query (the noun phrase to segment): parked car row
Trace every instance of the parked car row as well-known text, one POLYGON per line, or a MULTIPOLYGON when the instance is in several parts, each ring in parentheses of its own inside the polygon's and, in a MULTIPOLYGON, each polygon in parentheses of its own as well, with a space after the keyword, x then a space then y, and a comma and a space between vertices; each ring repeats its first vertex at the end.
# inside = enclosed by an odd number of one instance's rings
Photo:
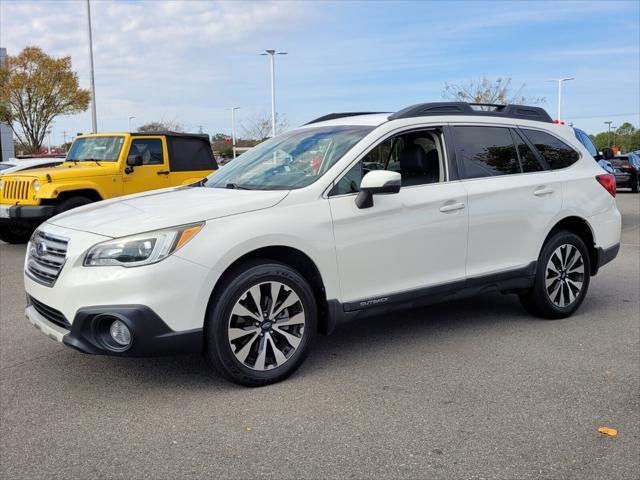
MULTIPOLYGON (((213 369, 238 384, 256 386, 277 382, 291 375, 309 354, 315 333, 329 333, 341 321, 409 306, 459 298, 493 289, 518 295, 525 309, 541 318, 565 318, 576 311, 586 296, 591 276, 618 255, 621 220, 615 201, 615 177, 601 168, 571 127, 555 124, 542 108, 516 105, 492 106, 444 102, 413 105, 397 112, 330 114, 258 145, 201 182, 191 181, 214 164, 204 155, 202 169, 174 183, 184 185, 79 207, 47 219, 31 236, 25 261, 26 317, 50 338, 86 353, 123 356, 202 352, 213 369)), ((68 177, 77 178, 83 171, 106 172, 100 186, 113 183, 119 193, 129 193, 127 185, 139 174, 155 185, 176 169, 175 144, 186 137, 90 136, 73 148, 62 168, 36 175, 26 183, 27 197, 46 190, 61 193, 68 177)), ((72 181, 74 196, 83 187, 72 181)))
POLYGON ((630 188, 634 193, 638 193, 640 190, 640 154, 633 152, 630 153, 616 156, 610 160, 611 161, 616 179, 617 186, 621 188, 630 188))

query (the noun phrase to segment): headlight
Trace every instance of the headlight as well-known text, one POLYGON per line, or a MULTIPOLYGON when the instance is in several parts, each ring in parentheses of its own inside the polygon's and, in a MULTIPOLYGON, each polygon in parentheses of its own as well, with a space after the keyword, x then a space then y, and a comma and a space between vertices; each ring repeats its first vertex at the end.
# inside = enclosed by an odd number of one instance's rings
POLYGON ((38 192, 40 187, 40 183, 37 179, 33 181, 33 188, 35 192, 38 192))
POLYGON ((146 265, 159 262, 178 250, 201 230, 203 223, 149 232, 107 241, 96 245, 89 250, 84 259, 84 266, 114 266, 133 267, 146 265))

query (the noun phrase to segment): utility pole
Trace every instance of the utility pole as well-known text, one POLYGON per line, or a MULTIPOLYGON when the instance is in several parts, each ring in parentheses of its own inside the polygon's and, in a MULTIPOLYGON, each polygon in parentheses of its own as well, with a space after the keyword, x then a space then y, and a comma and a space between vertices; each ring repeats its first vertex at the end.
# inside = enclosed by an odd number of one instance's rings
POLYGON ((86 0, 88 25, 89 45, 90 74, 91 102, 92 126, 92 133, 97 133, 97 123, 96 100, 95 89, 94 68, 93 57, 92 34, 90 0, 86 0))
POLYGON ((563 78, 555 79, 550 79, 546 81, 558 82, 558 91, 557 112, 557 116, 556 118, 559 122, 561 119, 561 110, 562 90, 562 86, 563 82, 564 82, 576 79, 573 77, 567 77, 563 78))
POLYGON ((276 118, 275 95, 275 55, 286 55, 288 52, 278 52, 274 49, 268 49, 264 51, 266 52, 259 54, 261 55, 270 57, 271 84, 271 100, 272 112, 271 116, 272 120, 272 137, 276 136, 276 118))
POLYGON ((611 147, 611 127, 612 121, 606 121, 602 123, 609 125, 608 126, 608 145, 610 149, 611 147))
POLYGON ((231 112, 232 134, 232 143, 233 159, 237 158, 236 157, 236 144, 235 123, 235 110, 237 110, 241 108, 239 107, 230 107, 231 112))
POLYGON ((67 132, 65 131, 62 132, 63 135, 63 139, 65 148, 66 148, 66 144, 67 142, 66 138, 67 136, 67 132))
POLYGON ((128 132, 131 133, 132 131, 132 120, 136 118, 135 116, 129 116, 128 119, 128 132))
POLYGON ((203 127, 202 125, 198 125, 198 133, 201 134, 203 133, 203 127))

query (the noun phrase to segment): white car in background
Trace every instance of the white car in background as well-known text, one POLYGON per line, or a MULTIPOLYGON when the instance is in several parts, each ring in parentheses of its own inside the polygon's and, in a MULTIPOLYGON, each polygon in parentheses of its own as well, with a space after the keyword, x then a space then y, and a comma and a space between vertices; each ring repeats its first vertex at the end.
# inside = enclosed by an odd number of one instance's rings
POLYGON ((569 126, 555 125, 543 108, 514 105, 486 107, 454 102, 416 104, 394 113, 330 114, 258 145, 199 183, 94 203, 50 218, 36 230, 28 245, 24 276, 28 320, 49 337, 85 353, 136 356, 183 352, 203 352, 209 364, 228 379, 251 387, 283 380, 301 364, 309 352, 315 332, 328 333, 341 320, 494 290, 517 294, 526 310, 545 319, 565 318, 576 311, 585 297, 591 277, 619 251, 621 217, 615 203, 615 177, 602 170, 569 126))
POLYGON ((47 168, 56 166, 61 164, 64 162, 64 158, 44 158, 22 159, 10 158, 8 161, 0 162, 0 175, 17 172, 17 171, 30 170, 40 168, 47 168))

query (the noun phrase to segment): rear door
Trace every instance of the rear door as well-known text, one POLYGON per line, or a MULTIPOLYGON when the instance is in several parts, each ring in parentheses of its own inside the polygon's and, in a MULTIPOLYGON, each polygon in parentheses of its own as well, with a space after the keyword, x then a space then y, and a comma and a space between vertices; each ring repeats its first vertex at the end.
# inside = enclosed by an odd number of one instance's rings
POLYGON ((466 274, 469 279, 527 267, 539 254, 540 236, 545 228, 562 207, 562 183, 547 166, 517 130, 504 126, 470 125, 453 125, 456 156, 462 184, 467 192, 469 212, 469 232, 466 274))
POLYGON ((123 176, 123 192, 125 195, 154 189, 165 188, 171 186, 169 180, 169 168, 167 159, 168 158, 165 139, 161 136, 143 136, 139 137, 132 137, 130 143, 127 157, 138 156, 142 161, 142 165, 136 166, 123 176))

